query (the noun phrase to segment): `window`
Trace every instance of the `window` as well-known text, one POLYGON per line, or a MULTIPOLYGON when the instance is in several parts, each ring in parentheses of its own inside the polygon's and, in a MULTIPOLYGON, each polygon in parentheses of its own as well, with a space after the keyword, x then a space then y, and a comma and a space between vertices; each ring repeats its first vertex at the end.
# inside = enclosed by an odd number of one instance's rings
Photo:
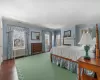
POLYGON ((14 30, 13 33, 13 49, 20 49, 24 48, 25 50, 25 35, 24 31, 20 31, 14 30))

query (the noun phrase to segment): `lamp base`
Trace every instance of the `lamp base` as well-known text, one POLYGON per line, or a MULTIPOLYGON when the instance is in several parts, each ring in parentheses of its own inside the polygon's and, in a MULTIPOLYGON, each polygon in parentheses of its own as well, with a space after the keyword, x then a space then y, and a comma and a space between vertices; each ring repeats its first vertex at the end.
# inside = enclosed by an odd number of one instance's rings
POLYGON ((91 58, 88 56, 84 56, 85 61, 86 60, 90 60, 91 58))

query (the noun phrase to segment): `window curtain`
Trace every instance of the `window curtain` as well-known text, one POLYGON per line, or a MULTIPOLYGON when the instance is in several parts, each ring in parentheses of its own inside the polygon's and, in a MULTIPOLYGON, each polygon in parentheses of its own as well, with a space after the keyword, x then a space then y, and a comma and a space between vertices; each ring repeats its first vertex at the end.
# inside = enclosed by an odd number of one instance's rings
POLYGON ((24 31, 25 33, 25 56, 30 55, 29 52, 29 29, 27 28, 18 27, 10 25, 8 25, 7 28, 7 59, 9 59, 13 58, 13 32, 14 30, 19 31, 24 31))
POLYGON ((13 58, 13 53, 12 55, 13 51, 12 49, 13 49, 12 45, 13 47, 13 41, 12 37, 13 35, 13 31, 9 31, 11 32, 7 32, 7 38, 8 36, 7 40, 8 38, 7 42, 8 40, 7 45, 7 59, 9 59, 13 58))

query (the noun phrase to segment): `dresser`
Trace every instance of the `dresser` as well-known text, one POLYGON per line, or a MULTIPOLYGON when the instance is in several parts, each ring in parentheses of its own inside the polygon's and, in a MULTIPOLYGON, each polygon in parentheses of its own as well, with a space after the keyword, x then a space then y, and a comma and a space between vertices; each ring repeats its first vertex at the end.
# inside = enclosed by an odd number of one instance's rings
POLYGON ((42 53, 42 43, 31 43, 31 53, 34 54, 42 53))

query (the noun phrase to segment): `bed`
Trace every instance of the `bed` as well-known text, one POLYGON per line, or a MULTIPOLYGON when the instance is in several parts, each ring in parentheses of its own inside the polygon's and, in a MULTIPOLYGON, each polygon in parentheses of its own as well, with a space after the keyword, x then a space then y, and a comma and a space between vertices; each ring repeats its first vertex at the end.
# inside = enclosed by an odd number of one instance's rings
MULTIPOLYGON (((78 46, 59 46, 57 47, 53 47, 50 52, 55 55, 61 56, 67 58, 68 58, 74 61, 78 61, 76 60, 80 58, 80 57, 85 55, 85 52, 83 46, 82 47, 78 46)), ((90 49, 89 54, 90 57, 94 58, 94 54, 92 49, 90 49)))
MULTIPOLYGON (((51 52, 51 59, 52 63, 53 63, 61 67, 66 68, 66 69, 71 71, 71 72, 79 74, 78 73, 78 65, 77 61, 80 57, 85 55, 84 48, 77 46, 60 46, 52 48, 50 52, 51 52)), ((95 74, 91 71, 87 70, 84 70, 85 73, 90 76, 94 77, 95 74)), ((94 54, 92 50, 89 51, 89 56, 92 58, 94 58, 94 54)))
MULTIPOLYGON (((78 65, 77 61, 80 57, 85 55, 84 48, 77 46, 59 46, 57 47, 53 47, 50 52, 51 54, 50 53, 51 62, 59 66, 68 69, 66 70, 70 70, 70 71, 78 74, 78 65)), ((96 23, 96 54, 94 54, 92 49, 90 49, 89 54, 90 57, 93 58, 96 56, 97 59, 99 56, 99 41, 98 30, 98 26, 96 23)), ((95 73, 91 71, 87 70, 84 70, 85 73, 90 76, 95 77, 95 73)))

